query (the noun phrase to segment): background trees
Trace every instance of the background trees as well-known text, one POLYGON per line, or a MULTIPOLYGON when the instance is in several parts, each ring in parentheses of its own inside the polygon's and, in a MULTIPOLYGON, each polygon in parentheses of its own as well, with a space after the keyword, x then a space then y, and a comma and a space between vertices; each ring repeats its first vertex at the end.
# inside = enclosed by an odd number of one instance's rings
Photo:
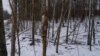
MULTIPOLYGON (((61 43, 62 38, 61 33, 63 28, 67 28, 65 30, 65 35, 63 41, 63 43, 70 44, 82 44, 76 39, 80 36, 77 35, 80 33, 79 30, 81 27, 79 26, 85 27, 85 33, 89 33, 86 35, 88 35, 86 39, 87 40, 86 42, 90 47, 90 51, 93 44, 96 44, 95 43, 95 22, 94 17, 99 16, 100 16, 100 10, 97 9, 98 0, 9 0, 10 5, 12 10, 11 19, 12 28, 11 37, 11 56, 15 56, 16 43, 16 39, 18 36, 19 54, 18 52, 19 56, 20 56, 20 43, 19 34, 20 36, 22 32, 23 33, 29 30, 33 31, 32 32, 31 39, 31 44, 29 45, 33 45, 35 46, 37 40, 35 36, 36 35, 42 36, 41 37, 41 39, 39 39, 40 42, 42 38, 42 44, 43 44, 42 48, 43 56, 46 56, 46 49, 49 43, 54 43, 55 46, 56 44, 56 53, 59 53, 59 46, 61 43), (84 23, 86 25, 81 26, 83 25, 80 23, 84 23), (93 40, 93 43, 92 42, 93 40)), ((1 26, 0 32, 3 33, 2 36, 4 39, 0 38, 0 40, 3 40, 0 42, 5 44, 4 31, 4 29, 3 20, 0 21, 2 28, 1 26)), ((3 13, 2 11, 2 7, 0 7, 1 13, 3 13)), ((0 15, 0 18, 3 18, 3 15, 0 15)), ((6 11, 4 13, 8 15, 6 11)), ((4 48, 6 49, 5 46, 4 48)))

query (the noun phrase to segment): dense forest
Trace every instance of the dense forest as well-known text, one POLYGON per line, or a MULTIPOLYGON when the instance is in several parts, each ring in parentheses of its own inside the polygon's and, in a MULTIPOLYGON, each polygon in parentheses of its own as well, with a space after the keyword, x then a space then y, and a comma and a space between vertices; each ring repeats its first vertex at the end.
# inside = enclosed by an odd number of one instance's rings
POLYGON ((0 0, 0 56, 99 56, 100 50, 100 11, 100 0, 9 0, 9 4, 11 9, 11 14, 10 14, 6 11, 3 10, 2 0, 0 0))

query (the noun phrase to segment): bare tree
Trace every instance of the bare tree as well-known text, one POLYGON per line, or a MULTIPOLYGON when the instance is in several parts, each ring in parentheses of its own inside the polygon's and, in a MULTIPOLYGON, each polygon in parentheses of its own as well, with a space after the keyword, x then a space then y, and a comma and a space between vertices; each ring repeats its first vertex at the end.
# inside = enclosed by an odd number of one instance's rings
POLYGON ((63 22, 63 14, 64 10, 63 6, 64 4, 64 0, 62 0, 62 7, 60 19, 60 23, 58 28, 57 31, 56 39, 55 40, 57 39, 56 52, 57 54, 58 52, 59 42, 61 29, 61 26, 63 22))
POLYGON ((90 47, 90 51, 91 50, 91 46, 92 38, 91 25, 91 14, 92 4, 92 0, 89 0, 89 23, 88 36, 87 43, 90 47))
POLYGON ((73 0, 69 0, 69 5, 68 14, 67 23, 67 27, 66 38, 66 43, 68 43, 68 38, 69 26, 69 22, 71 13, 72 1, 73 0))
POLYGON ((54 1, 53 6, 53 14, 52 25, 52 40, 54 37, 54 25, 55 13, 55 9, 56 3, 54 1))
POLYGON ((12 19, 11 17, 12 21, 12 33, 11 36, 12 34, 11 41, 11 56, 15 56, 15 47, 16 37, 17 25, 17 0, 9 0, 10 5, 12 10, 12 19))
POLYGON ((34 0, 32 0, 32 44, 35 45, 34 36, 35 38, 34 33, 35 28, 34 30, 35 26, 35 19, 34 14, 35 16, 34 12, 34 8, 35 4, 34 5, 34 0))
POLYGON ((6 44, 5 35, 4 29, 3 16, 3 9, 2 4, 2 0, 0 0, 0 56, 7 56, 6 44))
POLYGON ((42 18, 42 33, 41 31, 42 37, 43 49, 42 48, 43 52, 43 56, 46 56, 46 52, 47 42, 47 34, 48 22, 48 17, 46 13, 46 0, 42 0, 41 3, 41 10, 42 16, 41 14, 42 18))

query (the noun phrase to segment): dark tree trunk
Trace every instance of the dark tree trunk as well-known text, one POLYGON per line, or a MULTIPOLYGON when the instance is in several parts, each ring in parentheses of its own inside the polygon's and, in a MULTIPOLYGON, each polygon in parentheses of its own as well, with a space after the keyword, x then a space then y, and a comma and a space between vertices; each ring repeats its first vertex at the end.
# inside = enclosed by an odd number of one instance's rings
POLYGON ((67 26, 66 37, 66 43, 68 43, 68 38, 69 26, 70 17, 71 13, 72 1, 70 0, 69 2, 69 6, 68 15, 67 22, 67 26))
POLYGON ((35 40, 34 42, 35 38, 34 40, 35 34, 34 36, 35 32, 34 34, 35 30, 34 32, 35 28, 34 30, 35 26, 35 18, 34 9, 35 3, 34 5, 34 0, 32 0, 32 44, 35 45, 35 40))
POLYGON ((63 9, 64 4, 64 0, 60 0, 62 1, 62 7, 60 19, 60 23, 58 28, 57 31, 57 37, 56 35, 57 40, 56 51, 56 53, 58 53, 59 45, 60 34, 61 30, 61 26, 63 22, 63 17, 64 7, 63 9))
POLYGON ((15 46, 16 38, 17 26, 17 0, 12 0, 12 4, 10 0, 9 0, 10 5, 12 10, 12 19, 11 17, 12 21, 12 28, 11 41, 11 56, 15 56, 15 46))
POLYGON ((2 4, 2 0, 0 0, 0 56, 7 56, 6 44, 5 35, 4 29, 3 16, 3 9, 2 4))
POLYGON ((91 18, 92 10, 92 0, 89 0, 89 24, 88 35, 87 44, 88 44, 90 48, 90 52, 91 50, 92 46, 91 48, 92 44, 92 16, 91 18))

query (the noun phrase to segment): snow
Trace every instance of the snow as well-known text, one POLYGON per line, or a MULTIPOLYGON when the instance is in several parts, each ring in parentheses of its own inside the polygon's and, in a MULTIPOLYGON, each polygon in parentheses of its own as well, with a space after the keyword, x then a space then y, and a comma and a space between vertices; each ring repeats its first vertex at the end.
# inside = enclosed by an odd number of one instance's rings
MULTIPOLYGON (((56 46, 54 46, 52 42, 48 42, 47 51, 47 56, 100 56, 100 43, 98 43, 98 40, 100 42, 100 37, 99 39, 100 33, 100 32, 96 31, 96 44, 98 45, 92 45, 92 51, 89 50, 89 46, 86 45, 87 38, 86 40, 87 36, 87 30, 85 33, 84 29, 84 25, 83 24, 85 23, 81 24, 79 29, 78 38, 76 40, 85 44, 80 45, 82 44, 66 44, 65 42, 66 28, 67 27, 62 27, 61 31, 60 42, 59 49, 59 53, 56 53, 56 46)), ((30 45, 32 40, 31 41, 32 35, 31 36, 32 29, 29 30, 23 33, 19 36, 20 40, 20 43, 21 47, 20 45, 21 49, 21 56, 42 56, 42 43, 41 39, 42 41, 41 37, 39 33, 36 35, 35 34, 35 39, 39 41, 35 41, 36 43, 36 45, 34 46, 30 45)), ((7 35, 6 38, 6 43, 8 54, 8 56, 10 56, 11 50, 10 51, 11 47, 11 44, 10 39, 7 35)), ((17 40, 16 43, 16 56, 18 56, 18 51, 17 40)), ((55 28, 55 32, 57 30, 58 24, 54 24, 56 25, 55 28)), ((97 24, 96 24, 97 28, 95 29, 100 30, 100 26, 97 26, 97 24)), ((72 39, 73 38, 72 33, 69 38, 72 39)), ((51 34, 52 30, 50 29, 50 36, 52 33, 51 34)), ((8 32, 5 30, 7 32, 6 35, 10 32, 8 30, 8 32)), ((5 29, 7 28, 6 24, 5 26, 5 29)), ((78 34, 74 33, 76 34, 74 37, 75 40, 75 36, 78 34)), ((71 31, 72 31, 72 29, 68 30, 71 31)), ((52 40, 48 39, 51 41, 54 41, 52 40)), ((5 23, 8 21, 3 22, 5 23)))
POLYGON ((11 9, 9 5, 9 0, 2 0, 3 4, 3 9, 6 10, 11 14, 11 9))

